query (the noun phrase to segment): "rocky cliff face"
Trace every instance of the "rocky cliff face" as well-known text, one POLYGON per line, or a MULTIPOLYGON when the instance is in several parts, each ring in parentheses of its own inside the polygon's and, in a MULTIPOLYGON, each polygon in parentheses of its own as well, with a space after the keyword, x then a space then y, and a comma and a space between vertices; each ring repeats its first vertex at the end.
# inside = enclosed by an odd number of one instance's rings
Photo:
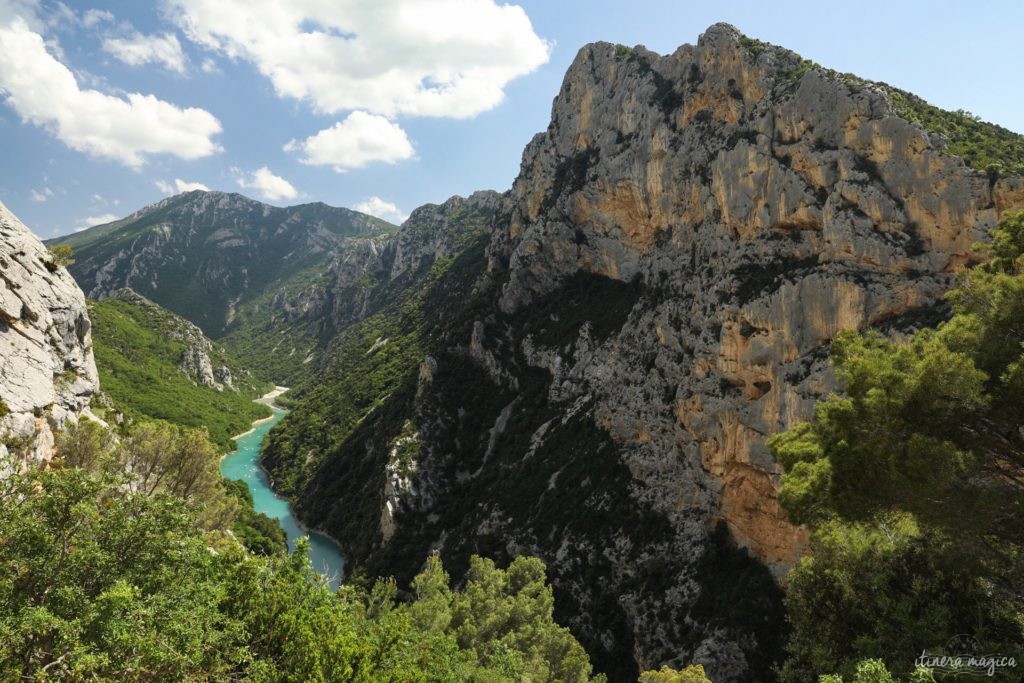
POLYGON ((780 469, 766 449, 765 438, 808 417, 816 399, 839 388, 828 363, 828 344, 840 329, 873 329, 895 336, 944 318, 943 294, 1003 210, 1024 206, 1022 180, 974 169, 948 153, 946 140, 897 115, 893 89, 815 67, 789 51, 746 39, 732 26, 718 25, 669 56, 599 42, 582 48, 554 102, 551 125, 528 145, 517 182, 470 242, 398 293, 389 279, 372 281, 400 305, 359 309, 370 316, 346 329, 334 346, 330 371, 299 395, 299 405, 271 437, 267 464, 307 520, 341 538, 353 567, 410 577, 427 551, 438 550, 456 575, 473 551, 503 559, 527 551, 548 561, 559 615, 588 647, 600 668, 621 680, 659 664, 703 663, 715 681, 763 680, 777 660, 784 632, 776 581, 805 549, 806 533, 788 522, 776 499, 780 469), (402 371, 402 381, 378 381, 402 371))
POLYGON ((709 519, 724 519, 738 542, 774 568, 786 569, 800 553, 805 534, 787 523, 774 498, 778 472, 765 447, 763 438, 807 417, 816 398, 837 388, 823 354, 837 330, 873 327, 899 331, 934 317, 954 271, 975 259, 970 245, 983 238, 1003 210, 1024 204, 1024 188, 1018 178, 993 180, 943 152, 944 141, 894 115, 886 89, 809 67, 789 51, 749 44, 732 26, 718 25, 668 57, 596 43, 581 50, 554 103, 551 127, 529 144, 513 194, 512 224, 489 251, 492 267, 510 269, 499 303, 508 313, 528 305, 579 270, 625 281, 637 276, 658 291, 607 344, 531 353, 532 361, 553 373, 552 396, 569 403, 582 396, 595 396, 594 416, 624 448, 631 472, 651 487, 651 501, 671 517, 701 507, 709 519), (679 486, 694 468, 702 485, 679 486), (637 357, 649 358, 647 372, 636 366, 637 357))
POLYGON ((98 379, 92 352, 91 327, 83 294, 63 266, 59 265, 43 245, 4 205, 0 203, 0 458, 13 450, 15 455, 39 462, 51 458, 54 439, 53 432, 69 419, 75 419, 88 408, 92 395, 98 391, 98 379))
POLYGON ((292 298, 280 297, 275 307, 286 312, 291 323, 306 320, 319 322, 329 338, 382 307, 381 295, 388 289, 393 290, 414 280, 437 262, 453 258, 505 207, 505 196, 493 191, 479 191, 466 198, 455 196, 438 205, 430 204, 417 208, 393 238, 361 241, 337 252, 329 268, 330 276, 325 284, 317 284, 300 292, 292 298))

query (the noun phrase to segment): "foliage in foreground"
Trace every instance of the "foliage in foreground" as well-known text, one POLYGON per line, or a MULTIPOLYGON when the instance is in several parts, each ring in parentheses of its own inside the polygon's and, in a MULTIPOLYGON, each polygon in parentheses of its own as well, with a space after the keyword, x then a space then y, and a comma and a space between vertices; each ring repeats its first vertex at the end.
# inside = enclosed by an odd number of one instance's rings
POLYGON ((552 595, 539 559, 519 558, 505 571, 477 557, 464 589, 453 593, 439 560, 432 558, 413 584, 414 597, 398 602, 394 582, 379 582, 368 591, 348 585, 334 594, 309 564, 305 542, 292 555, 255 556, 218 530, 202 531, 196 524, 197 509, 161 486, 150 491, 117 467, 101 465, 93 471, 65 463, 62 468, 23 471, 0 482, 0 680, 228 680, 244 678, 255 681, 588 681, 591 667, 581 646, 552 620, 552 595))
POLYGON ((953 634, 974 635, 990 651, 1020 657, 1024 634, 1024 553, 1024 432, 1024 272, 1024 214, 1007 215, 994 235, 989 263, 966 272, 951 295, 954 317, 936 330, 924 330, 902 343, 872 335, 842 334, 833 342, 832 355, 847 393, 818 403, 812 421, 773 438, 769 444, 786 469, 779 498, 794 520, 812 526, 812 553, 791 572, 787 606, 793 628, 784 680, 800 681, 831 673, 860 680, 858 659, 882 659, 896 676, 907 676, 921 650, 938 651, 953 634))

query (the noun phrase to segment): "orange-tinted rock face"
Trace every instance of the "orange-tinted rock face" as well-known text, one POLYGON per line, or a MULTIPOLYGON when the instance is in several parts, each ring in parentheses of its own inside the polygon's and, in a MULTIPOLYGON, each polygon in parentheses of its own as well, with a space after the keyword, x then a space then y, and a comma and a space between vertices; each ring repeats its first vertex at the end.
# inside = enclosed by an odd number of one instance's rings
POLYGON ((882 91, 865 85, 848 85, 814 69, 789 81, 797 57, 772 47, 757 55, 742 47, 734 30, 720 26, 669 56, 599 44, 583 48, 555 100, 552 125, 526 148, 522 174, 513 187, 511 229, 491 247, 491 262, 511 265, 501 303, 506 312, 520 309, 579 269, 626 281, 639 275, 649 288, 620 334, 602 345, 561 349, 553 394, 564 401, 583 394, 596 396, 594 413, 623 448, 623 460, 652 493, 648 501, 682 526, 699 517, 708 526, 725 520, 734 538, 782 576, 806 548, 807 532, 790 524, 776 497, 781 472, 764 446, 766 437, 808 417, 815 400, 838 388, 827 360, 827 345, 840 330, 876 327, 893 334, 909 330, 913 320, 942 318, 942 298, 956 270, 978 258, 972 248, 1006 209, 1024 205, 1024 183, 1013 177, 995 183, 935 147, 926 132, 895 116, 882 91), (703 478, 673 478, 677 467, 700 469, 703 478), (654 371, 638 370, 641 356, 654 371))
POLYGON ((441 221, 418 211, 383 253, 377 273, 411 273, 447 253, 459 264, 443 275, 443 292, 424 284, 436 318, 414 400, 401 391, 381 399, 388 422, 374 422, 333 454, 339 466, 355 463, 359 472, 351 479, 328 473, 309 489, 351 539, 378 572, 417 563, 433 548, 457 563, 475 551, 502 560, 524 552, 544 558, 567 624, 614 680, 635 680, 635 669, 697 660, 717 682, 767 679, 783 624, 778 583, 808 545, 807 531, 790 524, 776 496, 782 473, 765 444, 768 437, 810 417, 815 401, 840 388, 828 360, 828 344, 841 330, 874 328, 894 336, 940 320, 955 270, 978 256, 971 248, 1008 208, 1024 205, 1024 183, 1014 177, 992 182, 941 150, 941 141, 894 115, 882 89, 807 69, 795 55, 779 48, 750 49, 733 28, 719 25, 670 56, 598 43, 581 49, 554 103, 551 126, 528 144, 515 186, 475 221, 487 223, 486 273, 478 273, 479 252, 457 254, 461 240, 444 237, 479 202, 448 202, 441 221), (396 478, 388 429, 407 421, 423 441, 409 481, 396 478), (720 603, 709 615, 706 600, 724 589, 729 595, 757 593, 731 615, 720 603), (347 514, 363 514, 357 534, 347 514), (367 506, 367 491, 381 494, 367 506))

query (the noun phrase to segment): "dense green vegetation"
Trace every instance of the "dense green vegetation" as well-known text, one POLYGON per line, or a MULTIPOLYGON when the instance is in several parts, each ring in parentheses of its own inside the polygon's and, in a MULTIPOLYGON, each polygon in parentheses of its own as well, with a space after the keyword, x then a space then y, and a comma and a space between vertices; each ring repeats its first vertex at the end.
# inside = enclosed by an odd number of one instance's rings
POLYGON ((291 387, 307 378, 312 368, 317 367, 321 350, 329 345, 334 330, 326 326, 326 318, 314 319, 303 318, 291 321, 278 309, 281 298, 288 299, 316 287, 323 289, 329 285, 329 275, 325 273, 322 263, 294 274, 284 283, 274 290, 263 293, 241 306, 237 319, 229 327, 225 336, 218 340, 236 358, 254 373, 257 378, 291 387))
POLYGON ((943 135, 948 141, 947 151, 964 159, 968 166, 989 172, 993 178, 1003 173, 1024 176, 1024 136, 995 124, 985 122, 965 110, 947 111, 930 104, 912 93, 886 86, 886 91, 897 115, 919 124, 927 131, 943 135))
POLYGON ((191 427, 206 427, 215 443, 225 452, 233 449, 232 436, 247 430, 253 420, 268 416, 271 411, 266 407, 252 402, 270 386, 252 379, 237 363, 224 355, 213 344, 211 362, 216 367, 223 365, 231 369, 238 391, 226 387, 222 390, 198 384, 178 368, 187 344, 174 338, 174 331, 188 324, 171 313, 153 304, 145 305, 114 299, 107 299, 90 303, 89 310, 93 325, 93 349, 103 390, 113 400, 115 408, 131 419, 156 418, 191 427))
POLYGON ((287 550, 286 535, 277 520, 262 513, 255 512, 252 494, 244 481, 224 479, 222 484, 228 494, 240 502, 231 529, 237 539, 252 552, 264 555, 270 555, 287 550))
MULTIPOLYGON (((367 590, 347 585, 334 594, 311 568, 303 542, 292 555, 253 556, 217 529, 225 516, 209 490, 216 459, 202 460, 194 449, 182 457, 180 445, 162 449, 153 432, 132 435, 133 443, 114 449, 97 426, 87 423, 62 437, 63 467, 26 470, 0 481, 0 608, 0 677, 4 680, 119 680, 390 681, 588 681, 591 667, 581 646, 552 620, 553 600, 541 562, 519 557, 503 571, 487 560, 475 558, 462 591, 452 591, 439 559, 432 557, 412 585, 412 594, 399 602, 394 582, 378 582, 367 590), (129 460, 142 477, 125 474, 129 460), (182 488, 182 481, 207 482, 182 488)), ((163 436, 189 440, 192 434, 173 431, 163 436)))
POLYGON ((711 683, 704 671, 703 666, 699 665, 691 665, 680 671, 673 670, 669 667, 665 666, 656 671, 650 671, 642 673, 639 679, 639 683, 711 683))
POLYGON ((1024 434, 1020 429, 1024 415, 1024 214, 1006 215, 987 249, 992 257, 987 264, 965 272, 951 296, 954 316, 948 322, 898 343, 873 335, 843 334, 832 343, 832 354, 845 388, 845 396, 833 396, 817 405, 813 421, 771 439, 770 445, 786 469, 780 499, 794 520, 811 525, 812 553, 791 572, 787 604, 793 628, 784 680, 802 681, 831 672, 858 680, 858 659, 883 660, 895 676, 906 676, 923 647, 938 652, 949 637, 962 632, 976 637, 990 651, 1020 658, 1024 634, 1024 553, 1024 434))

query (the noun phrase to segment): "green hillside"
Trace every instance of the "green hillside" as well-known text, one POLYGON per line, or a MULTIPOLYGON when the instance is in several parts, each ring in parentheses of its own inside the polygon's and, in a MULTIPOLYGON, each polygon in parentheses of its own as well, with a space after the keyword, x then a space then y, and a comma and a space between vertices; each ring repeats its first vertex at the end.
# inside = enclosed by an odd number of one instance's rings
POLYGON ((177 316, 151 302, 144 306, 135 302, 111 298, 88 305, 93 326, 94 353, 103 389, 112 400, 115 408, 130 418, 156 418, 191 427, 207 426, 213 441, 225 451, 232 449, 231 436, 247 430, 252 421, 269 415, 269 408, 252 402, 269 387, 256 380, 215 345, 210 343, 212 365, 230 368, 237 390, 226 387, 220 390, 198 384, 178 368, 188 344, 179 339, 190 325, 177 316))

